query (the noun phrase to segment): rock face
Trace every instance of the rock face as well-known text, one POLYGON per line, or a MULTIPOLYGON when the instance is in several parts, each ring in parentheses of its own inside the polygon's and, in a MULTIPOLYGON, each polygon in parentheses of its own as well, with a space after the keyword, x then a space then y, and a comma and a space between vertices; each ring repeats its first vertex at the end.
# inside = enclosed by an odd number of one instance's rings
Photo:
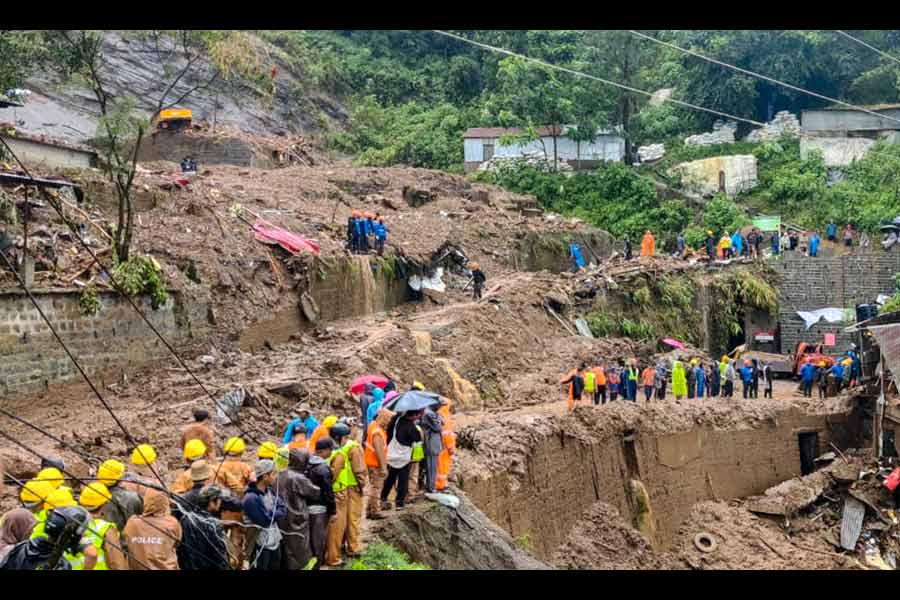
POLYGON ((457 495, 460 501, 459 509, 455 509, 428 501, 413 505, 387 519, 378 522, 373 528, 374 534, 408 554, 413 561, 425 563, 434 569, 447 570, 544 570, 553 569, 518 547, 509 535, 493 523, 467 499, 457 491, 447 489, 449 493, 457 495))
MULTIPOLYGON (((215 121, 234 125, 248 133, 269 134, 285 131, 304 134, 317 130, 321 127, 310 115, 319 112, 298 104, 295 92, 302 84, 302 77, 275 58, 265 66, 277 66, 276 91, 271 105, 267 105, 257 91, 247 87, 233 87, 219 81, 209 88, 195 91, 181 104, 193 110, 195 120, 215 121)), ((22 131, 34 134, 43 134, 68 141, 82 142, 95 136, 99 111, 95 98, 87 87, 71 82, 64 85, 51 73, 42 71, 25 84, 33 93, 24 107, 16 109, 15 116, 22 131)), ((133 100, 137 109, 149 116, 170 79, 164 76, 164 66, 158 59, 151 42, 110 32, 106 34, 104 42, 106 88, 115 97, 133 100)), ((173 100, 205 81, 211 73, 209 64, 204 64, 198 73, 190 73, 181 80, 167 97, 173 100)), ((347 118, 344 109, 328 98, 308 97, 309 103, 331 118, 341 120, 347 118)))
POLYGON ((801 126, 798 117, 788 111, 781 111, 775 114, 774 119, 763 127, 752 131, 745 139, 745 141, 752 142, 760 142, 776 140, 785 135, 797 137, 801 134, 801 126))
POLYGON ((724 192, 732 197, 744 191, 750 190, 758 185, 757 166, 757 160, 755 156, 749 155, 734 155, 707 158, 680 164, 673 168, 673 172, 681 172, 686 185, 702 195, 713 195, 719 191, 724 178, 724 192))

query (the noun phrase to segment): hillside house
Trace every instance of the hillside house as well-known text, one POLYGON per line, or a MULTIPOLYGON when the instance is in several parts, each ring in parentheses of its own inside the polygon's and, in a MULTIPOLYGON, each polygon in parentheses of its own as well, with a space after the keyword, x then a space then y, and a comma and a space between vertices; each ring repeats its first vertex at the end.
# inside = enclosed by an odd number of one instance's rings
MULTIPOLYGON (((546 151, 547 159, 553 161, 553 127, 540 127, 537 132, 542 138, 523 145, 519 144, 500 145, 500 137, 520 134, 522 130, 515 128, 471 128, 464 133, 465 172, 476 171, 481 165, 495 157, 515 158, 546 151)), ((611 131, 599 130, 594 142, 576 142, 565 135, 572 126, 562 126, 556 139, 558 161, 567 163, 574 169, 594 169, 602 162, 622 162, 625 154, 625 139, 611 131)))
POLYGON ((822 152, 827 167, 835 168, 847 166, 862 157, 877 140, 885 140, 890 144, 900 143, 900 104, 882 104, 864 108, 884 116, 883 118, 864 112, 839 106, 802 111, 801 155, 805 158, 812 149, 822 152))

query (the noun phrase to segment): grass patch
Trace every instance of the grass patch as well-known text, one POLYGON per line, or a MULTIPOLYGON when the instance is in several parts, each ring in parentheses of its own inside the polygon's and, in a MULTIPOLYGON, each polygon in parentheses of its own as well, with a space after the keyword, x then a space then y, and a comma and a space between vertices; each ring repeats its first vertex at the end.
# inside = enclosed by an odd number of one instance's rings
POLYGON ((366 547, 361 556, 350 563, 344 570, 430 570, 428 566, 418 563, 412 562, 407 555, 394 547, 381 541, 376 541, 366 547))

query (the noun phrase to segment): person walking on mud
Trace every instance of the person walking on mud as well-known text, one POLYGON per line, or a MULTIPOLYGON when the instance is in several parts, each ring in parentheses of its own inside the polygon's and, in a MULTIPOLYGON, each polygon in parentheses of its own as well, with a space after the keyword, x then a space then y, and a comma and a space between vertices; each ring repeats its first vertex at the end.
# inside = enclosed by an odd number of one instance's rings
POLYGON ((473 300, 477 301, 482 298, 482 292, 486 279, 486 278, 478 263, 472 263, 471 266, 473 286, 473 300))
POLYGON ((662 401, 666 398, 667 379, 668 373, 664 363, 660 362, 656 366, 654 382, 657 400, 662 401))
POLYGON ((645 402, 649 404, 654 394, 656 372, 652 365, 649 363, 642 373, 642 381, 645 398, 645 402))
POLYGON ((568 408, 571 412, 581 400, 585 385, 584 380, 584 373, 586 366, 583 362, 578 368, 568 373, 560 382, 562 384, 568 384, 568 408))
POLYGON ((610 402, 615 402, 617 399, 619 394, 621 377, 619 368, 614 365, 607 370, 607 379, 610 402))

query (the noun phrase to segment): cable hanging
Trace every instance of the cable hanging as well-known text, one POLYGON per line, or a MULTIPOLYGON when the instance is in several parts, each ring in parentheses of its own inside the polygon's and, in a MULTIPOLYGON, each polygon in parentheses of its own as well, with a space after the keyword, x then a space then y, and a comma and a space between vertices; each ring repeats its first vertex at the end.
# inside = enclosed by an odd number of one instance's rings
POLYGON ((832 30, 837 33, 861 45, 872 50, 880 55, 885 57, 899 64, 900 64, 900 59, 865 42, 842 30, 832 30))

